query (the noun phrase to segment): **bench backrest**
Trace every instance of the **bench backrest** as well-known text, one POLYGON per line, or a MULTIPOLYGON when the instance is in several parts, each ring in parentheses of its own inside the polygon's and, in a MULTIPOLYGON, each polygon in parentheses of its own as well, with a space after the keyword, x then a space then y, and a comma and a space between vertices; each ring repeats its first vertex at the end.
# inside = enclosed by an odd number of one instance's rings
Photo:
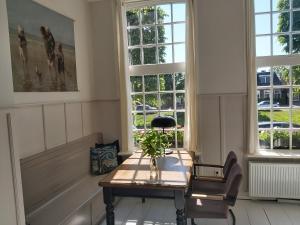
POLYGON ((102 134, 93 134, 74 141, 29 157, 21 160, 21 169, 23 190, 25 210, 26 215, 30 213, 44 204, 73 185, 82 178, 90 174, 90 147, 94 146, 96 142, 98 143, 102 143, 102 134))

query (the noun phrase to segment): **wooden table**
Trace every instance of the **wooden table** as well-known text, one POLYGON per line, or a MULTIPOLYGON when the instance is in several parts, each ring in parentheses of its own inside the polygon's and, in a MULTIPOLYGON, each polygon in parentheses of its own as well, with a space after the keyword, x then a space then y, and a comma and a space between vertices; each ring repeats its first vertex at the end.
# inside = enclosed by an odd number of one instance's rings
POLYGON ((126 160, 116 169, 102 180, 98 185, 103 187, 104 202, 106 205, 106 221, 108 225, 114 225, 114 208, 113 206, 114 196, 141 197, 142 198, 170 198, 174 199, 177 218, 177 224, 182 225, 187 224, 184 216, 185 194, 189 186, 193 162, 192 158, 187 151, 181 150, 183 151, 173 151, 173 154, 168 155, 158 160, 159 173, 156 179, 150 179, 149 157, 143 157, 142 152, 136 152, 126 160))

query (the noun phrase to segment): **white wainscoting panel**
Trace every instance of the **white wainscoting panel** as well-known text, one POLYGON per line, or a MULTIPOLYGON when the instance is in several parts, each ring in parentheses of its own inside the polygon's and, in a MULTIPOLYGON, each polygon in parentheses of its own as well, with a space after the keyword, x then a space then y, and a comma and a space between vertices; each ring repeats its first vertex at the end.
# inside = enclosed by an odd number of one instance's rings
POLYGON ((47 149, 49 149, 66 143, 66 128, 65 113, 64 104, 55 104, 51 105, 44 105, 44 119, 45 127, 46 141, 46 145, 47 149))
POLYGON ((245 125, 246 114, 245 116, 246 111, 244 102, 246 101, 246 95, 225 95, 220 98, 221 134, 222 132, 221 139, 221 151, 222 163, 224 163, 229 152, 234 151, 238 157, 238 161, 241 166, 243 170, 244 178, 241 185, 243 190, 247 189, 247 183, 248 179, 246 179, 246 174, 248 169, 247 162, 243 160, 246 152, 246 142, 245 138, 246 136, 245 132, 246 132, 244 125, 245 125))
POLYGON ((97 120, 100 115, 101 117, 101 113, 97 110, 97 102, 85 102, 83 103, 82 104, 82 109, 83 127, 83 135, 86 136, 91 134, 97 131, 98 126, 97 120))
POLYGON ((67 103, 65 104, 66 116, 66 123, 67 137, 67 141, 69 142, 77 139, 83 136, 83 129, 82 116, 81 103, 67 103))
POLYGON ((199 114, 200 122, 200 144, 202 153, 202 157, 205 163, 221 164, 220 151, 220 117, 219 96, 209 96, 204 95, 200 97, 200 116, 199 114))
POLYGON ((101 101, 103 102, 98 102, 98 110, 99 116, 97 116, 98 126, 99 131, 103 132, 103 137, 104 143, 110 142, 121 138, 121 130, 120 123, 121 125, 120 118, 120 102, 118 101, 101 101))
POLYGON ((45 150, 44 130, 43 119, 42 106, 35 106, 29 107, 16 108, 14 117, 13 121, 13 132, 15 151, 18 151, 20 155, 20 158, 24 158, 43 151, 45 150))
POLYGON ((16 209, 14 193, 13 179, 12 168, 10 157, 10 148, 9 144, 7 124, 6 115, 6 111, 0 111, 0 144, 1 142, 0 149, 0 206, 0 212, 1 224, 5 224, 10 225, 17 224, 16 209))

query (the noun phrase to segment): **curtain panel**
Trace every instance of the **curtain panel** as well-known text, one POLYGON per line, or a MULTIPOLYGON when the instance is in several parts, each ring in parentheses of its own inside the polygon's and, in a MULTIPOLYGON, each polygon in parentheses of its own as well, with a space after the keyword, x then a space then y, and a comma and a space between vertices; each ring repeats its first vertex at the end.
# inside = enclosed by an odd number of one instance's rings
POLYGON ((185 89, 186 93, 186 105, 185 122, 184 145, 184 149, 191 151, 198 151, 198 126, 199 128, 198 119, 199 115, 198 114, 198 100, 197 96, 198 90, 197 92, 199 81, 197 76, 196 63, 196 56, 195 33, 195 11, 196 9, 195 4, 195 0, 186 0, 187 19, 186 26, 186 87, 185 89))
POLYGON ((248 107, 247 114, 248 112, 247 119, 247 146, 249 154, 255 154, 258 147, 258 143, 257 139, 258 135, 257 128, 257 110, 256 87, 256 69, 255 34, 254 5, 254 1, 250 0, 246 0, 246 16, 247 36, 246 43, 247 47, 246 54, 247 66, 248 88, 248 107))
POLYGON ((127 96, 130 96, 128 92, 129 88, 129 77, 128 54, 125 50, 127 45, 126 26, 126 21, 124 21, 125 15, 125 10, 123 6, 123 2, 120 0, 114 0, 115 16, 116 25, 117 53, 118 72, 119 76, 120 90, 120 101, 121 123, 121 152, 131 152, 133 149, 132 128, 131 130, 132 123, 131 110, 130 105, 131 107, 131 99, 127 96))

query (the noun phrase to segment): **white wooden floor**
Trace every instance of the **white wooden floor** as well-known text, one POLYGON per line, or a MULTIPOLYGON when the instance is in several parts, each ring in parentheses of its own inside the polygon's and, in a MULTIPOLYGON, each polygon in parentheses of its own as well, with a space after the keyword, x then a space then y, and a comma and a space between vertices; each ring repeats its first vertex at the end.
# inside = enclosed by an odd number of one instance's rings
MULTIPOLYGON (((238 200, 233 210, 236 216, 237 225, 300 225, 300 204, 288 203, 278 203, 274 201, 262 201, 238 200)), ((142 224, 147 225, 162 224, 167 225, 172 224, 176 224, 176 220, 174 204, 172 200, 151 199, 147 199, 144 205, 139 198, 125 198, 120 201, 115 210, 115 225, 140 225, 142 224)), ((231 225, 232 223, 231 219, 226 220, 206 219, 197 219, 196 222, 199 225, 231 225)), ((107 224, 104 220, 102 225, 107 224)))

